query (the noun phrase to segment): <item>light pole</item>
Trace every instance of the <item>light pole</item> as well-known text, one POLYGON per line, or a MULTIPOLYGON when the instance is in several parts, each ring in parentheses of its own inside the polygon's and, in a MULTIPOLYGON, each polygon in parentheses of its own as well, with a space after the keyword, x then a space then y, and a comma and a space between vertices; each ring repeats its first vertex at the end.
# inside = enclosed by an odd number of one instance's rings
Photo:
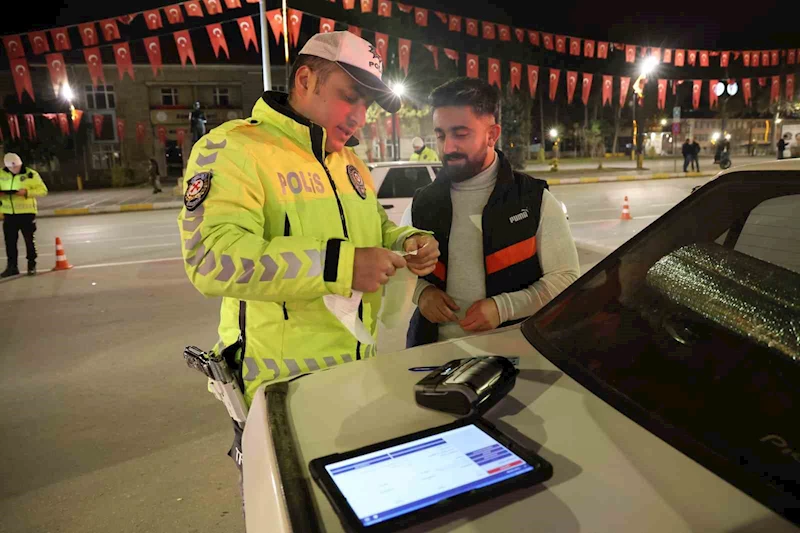
POLYGON ((644 81, 648 75, 654 72, 658 64, 658 60, 654 56, 649 56, 641 63, 640 74, 633 86, 633 93, 632 97, 633 101, 632 109, 633 123, 633 134, 634 150, 632 154, 636 161, 636 169, 643 169, 643 134, 636 119, 636 109, 638 104, 638 100, 642 97, 644 81))
POLYGON ((554 159, 550 170, 554 172, 558 171, 559 149, 559 145, 560 139, 558 130, 556 128, 552 128, 549 132, 550 137, 554 142, 554 159))
MULTIPOLYGON (((392 134, 393 156, 393 161, 398 161, 400 148, 399 145, 400 142, 398 132, 398 121, 396 113, 395 111, 392 115, 392 134)), ((392 91, 399 99, 405 94, 405 85, 401 82, 396 82, 390 86, 392 91)))
MULTIPOLYGON (((77 142, 77 128, 75 122, 75 108, 73 104, 74 94, 69 84, 65 82, 62 86, 61 91, 61 96, 66 100, 69 105, 69 114, 71 129, 76 170, 79 169, 77 142)), ((82 177, 76 172, 76 182, 78 190, 82 190, 83 188, 82 177)))

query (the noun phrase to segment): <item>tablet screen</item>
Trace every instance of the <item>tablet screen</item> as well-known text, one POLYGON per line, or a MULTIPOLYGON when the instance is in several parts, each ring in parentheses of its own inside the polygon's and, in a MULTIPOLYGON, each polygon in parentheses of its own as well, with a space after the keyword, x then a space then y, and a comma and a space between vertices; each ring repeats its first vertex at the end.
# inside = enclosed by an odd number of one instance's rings
POLYGON ((532 471, 534 468, 475 425, 469 425, 324 466, 333 481, 363 525, 370 526, 434 504, 442 500, 532 471))

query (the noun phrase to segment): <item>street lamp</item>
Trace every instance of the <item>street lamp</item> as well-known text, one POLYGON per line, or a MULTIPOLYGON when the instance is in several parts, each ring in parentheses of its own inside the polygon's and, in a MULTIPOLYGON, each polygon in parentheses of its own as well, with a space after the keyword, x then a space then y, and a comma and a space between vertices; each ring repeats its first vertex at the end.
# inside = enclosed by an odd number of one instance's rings
POLYGON ((663 120, 662 118, 660 122, 661 126, 665 126, 667 125, 667 121, 665 118, 663 120))
POLYGON ((633 134, 634 150, 631 157, 637 161, 637 169, 643 169, 643 133, 641 132, 636 119, 636 108, 638 104, 638 99, 641 98, 643 90, 643 83, 647 76, 654 73, 659 63, 658 59, 652 56, 648 56, 640 65, 640 75, 634 83, 632 100, 633 134))
MULTIPOLYGON (((398 127, 396 112, 392 113, 392 134, 393 156, 394 161, 399 161, 399 136, 397 131, 398 127)), ((391 90, 397 98, 402 98, 406 91, 405 85, 401 82, 396 82, 390 85, 391 90)))
MULTIPOLYGON (((65 81, 61 88, 61 96, 68 102, 70 111, 69 115, 71 127, 74 154, 76 169, 78 168, 77 131, 77 127, 75 121, 75 116, 76 114, 73 102, 75 95, 70 85, 65 81)), ((83 190, 82 178, 76 171, 76 182, 78 190, 83 190)))
POLYGON ((559 143, 560 139, 558 130, 556 128, 552 128, 549 132, 550 137, 554 142, 554 158, 551 167, 550 171, 558 171, 559 147, 559 143))

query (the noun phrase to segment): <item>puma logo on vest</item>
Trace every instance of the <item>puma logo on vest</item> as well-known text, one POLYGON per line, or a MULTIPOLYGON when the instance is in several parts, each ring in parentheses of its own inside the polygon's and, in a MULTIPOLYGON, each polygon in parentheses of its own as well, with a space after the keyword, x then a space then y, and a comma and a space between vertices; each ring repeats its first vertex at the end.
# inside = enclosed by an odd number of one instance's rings
POLYGON ((520 213, 517 214, 510 217, 509 218, 510 223, 515 223, 528 218, 529 216, 529 212, 527 208, 523 208, 520 213))

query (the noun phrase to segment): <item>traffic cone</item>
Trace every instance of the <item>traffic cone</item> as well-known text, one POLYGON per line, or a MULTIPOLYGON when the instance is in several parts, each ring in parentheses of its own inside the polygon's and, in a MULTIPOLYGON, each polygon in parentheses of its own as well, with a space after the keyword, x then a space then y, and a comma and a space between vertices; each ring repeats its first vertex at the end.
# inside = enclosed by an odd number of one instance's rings
POLYGON ((628 198, 626 195, 624 198, 624 202, 620 219, 623 220, 632 220, 632 215, 631 217, 628 198))
POLYGON ((60 238, 56 236, 56 264, 53 270, 55 271, 66 270, 73 268, 71 264, 70 265, 68 261, 60 238))

